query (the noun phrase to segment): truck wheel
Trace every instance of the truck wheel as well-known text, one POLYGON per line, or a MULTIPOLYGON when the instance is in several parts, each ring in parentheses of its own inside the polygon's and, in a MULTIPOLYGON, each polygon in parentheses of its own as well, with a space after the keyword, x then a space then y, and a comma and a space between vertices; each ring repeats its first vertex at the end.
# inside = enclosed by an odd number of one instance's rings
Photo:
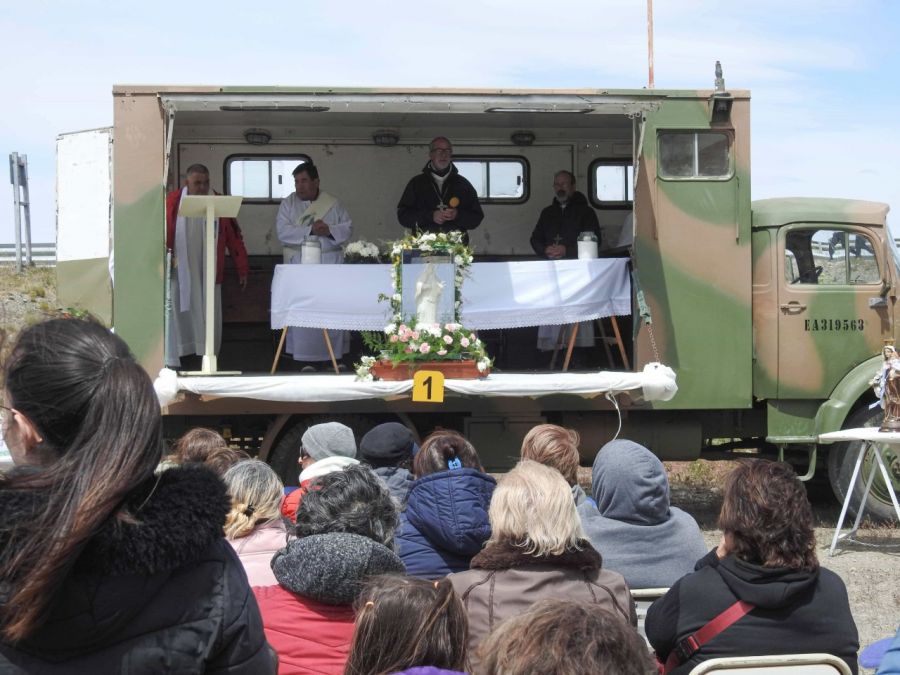
POLYGON ((298 463, 300 446, 302 436, 309 427, 326 422, 339 422, 349 427, 353 430, 357 445, 364 434, 381 421, 359 415, 338 415, 330 416, 318 415, 308 417, 298 416, 296 421, 292 421, 276 442, 269 456, 268 462, 273 469, 280 477, 286 486, 297 486, 300 469, 298 463))
MULTIPOLYGON (((860 448, 860 441, 833 444, 828 453, 828 476, 835 495, 841 504, 846 496, 856 459, 860 448)), ((896 517, 891 500, 883 481, 880 471, 878 470, 867 500, 864 516, 875 522, 887 522, 896 517)), ((875 461, 873 451, 869 450, 863 460, 859 475, 853 489, 854 496, 851 500, 848 510, 851 517, 855 517, 859 507, 867 478, 875 461)), ((844 424, 844 428, 870 427, 880 425, 884 413, 879 406, 871 409, 865 406, 850 415, 844 424)), ((882 446, 879 450, 890 475, 895 490, 900 490, 900 455, 896 446, 882 446)))

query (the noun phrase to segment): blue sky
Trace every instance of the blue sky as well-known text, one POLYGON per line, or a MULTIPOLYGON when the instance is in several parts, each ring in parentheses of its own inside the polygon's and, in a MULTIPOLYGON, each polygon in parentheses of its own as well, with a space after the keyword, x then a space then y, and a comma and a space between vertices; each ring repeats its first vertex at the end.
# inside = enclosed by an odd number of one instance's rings
MULTIPOLYGON (((397 0, 391 3, 337 2, 170 4, 47 1, 36 0, 5 6, 0 22, 5 45, 2 72, 5 95, 0 114, 0 151, 28 154, 32 192, 33 241, 54 240, 55 140, 60 133, 112 124, 111 87, 116 83, 475 87, 607 87, 638 88, 647 84, 645 0, 573 0, 567 3, 453 0, 452 4, 397 0)), ((868 0, 756 0, 746 3, 711 0, 654 0, 655 76, 657 88, 711 88, 715 60, 723 62, 727 88, 752 90, 752 198, 780 196, 840 196, 900 203, 897 75, 900 59, 895 41, 900 25, 900 2, 868 0)), ((0 202, 0 241, 13 241, 12 188, 7 187, 0 202)))

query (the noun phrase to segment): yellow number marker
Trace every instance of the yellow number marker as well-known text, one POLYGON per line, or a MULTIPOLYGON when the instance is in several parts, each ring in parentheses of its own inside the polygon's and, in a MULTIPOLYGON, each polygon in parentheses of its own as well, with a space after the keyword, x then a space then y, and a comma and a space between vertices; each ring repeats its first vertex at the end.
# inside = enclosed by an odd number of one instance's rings
POLYGON ((442 403, 444 400, 444 377, 443 373, 436 371, 422 370, 414 373, 413 383, 412 400, 415 402, 442 403))

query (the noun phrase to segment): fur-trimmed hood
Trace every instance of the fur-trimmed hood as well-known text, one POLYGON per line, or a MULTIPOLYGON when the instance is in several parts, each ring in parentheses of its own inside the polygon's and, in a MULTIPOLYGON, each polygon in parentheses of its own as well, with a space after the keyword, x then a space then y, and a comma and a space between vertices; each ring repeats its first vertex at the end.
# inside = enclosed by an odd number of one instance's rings
MULTIPOLYGON (((0 642, 0 673, 18 665, 22 672, 60 673, 67 672, 184 672, 275 673, 270 653, 263 637, 260 615, 237 556, 224 539, 222 527, 230 504, 223 482, 209 470, 200 466, 174 468, 148 478, 126 496, 121 513, 128 517, 110 516, 79 553, 55 595, 46 620, 33 634, 15 646, 0 642)), ((41 509, 47 506, 46 494, 0 488, 0 556, 7 555, 41 509)))
POLYGON ((596 571, 602 569, 602 556, 586 540, 582 540, 578 543, 581 548, 568 550, 558 555, 546 555, 540 556, 527 553, 523 548, 507 542, 490 544, 473 558, 471 562, 471 569, 499 570, 532 565, 547 565, 555 568, 574 569, 585 571, 596 571))
MULTIPOLYGON (((223 527, 230 503, 224 484, 213 472, 201 466, 182 466, 149 478, 131 492, 124 501, 124 507, 133 518, 132 522, 114 517, 108 518, 88 542, 74 565, 73 571, 98 575, 150 575, 177 568, 196 560, 213 541, 223 537, 223 527)), ((0 557, 8 548, 6 544, 46 505, 46 495, 30 491, 0 490, 0 513, 4 514, 0 526, 0 557)))

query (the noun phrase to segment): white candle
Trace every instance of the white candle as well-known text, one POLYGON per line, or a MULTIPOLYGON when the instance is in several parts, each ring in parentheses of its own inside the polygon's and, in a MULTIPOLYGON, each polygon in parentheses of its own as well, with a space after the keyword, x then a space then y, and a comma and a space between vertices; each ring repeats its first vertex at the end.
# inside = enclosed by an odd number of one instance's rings
POLYGON ((303 242, 301 249, 301 264, 321 264, 321 245, 316 241, 310 241, 308 240, 303 242))
POLYGON ((580 240, 577 242, 578 254, 578 259, 594 259, 598 258, 598 242, 595 240, 580 240))

